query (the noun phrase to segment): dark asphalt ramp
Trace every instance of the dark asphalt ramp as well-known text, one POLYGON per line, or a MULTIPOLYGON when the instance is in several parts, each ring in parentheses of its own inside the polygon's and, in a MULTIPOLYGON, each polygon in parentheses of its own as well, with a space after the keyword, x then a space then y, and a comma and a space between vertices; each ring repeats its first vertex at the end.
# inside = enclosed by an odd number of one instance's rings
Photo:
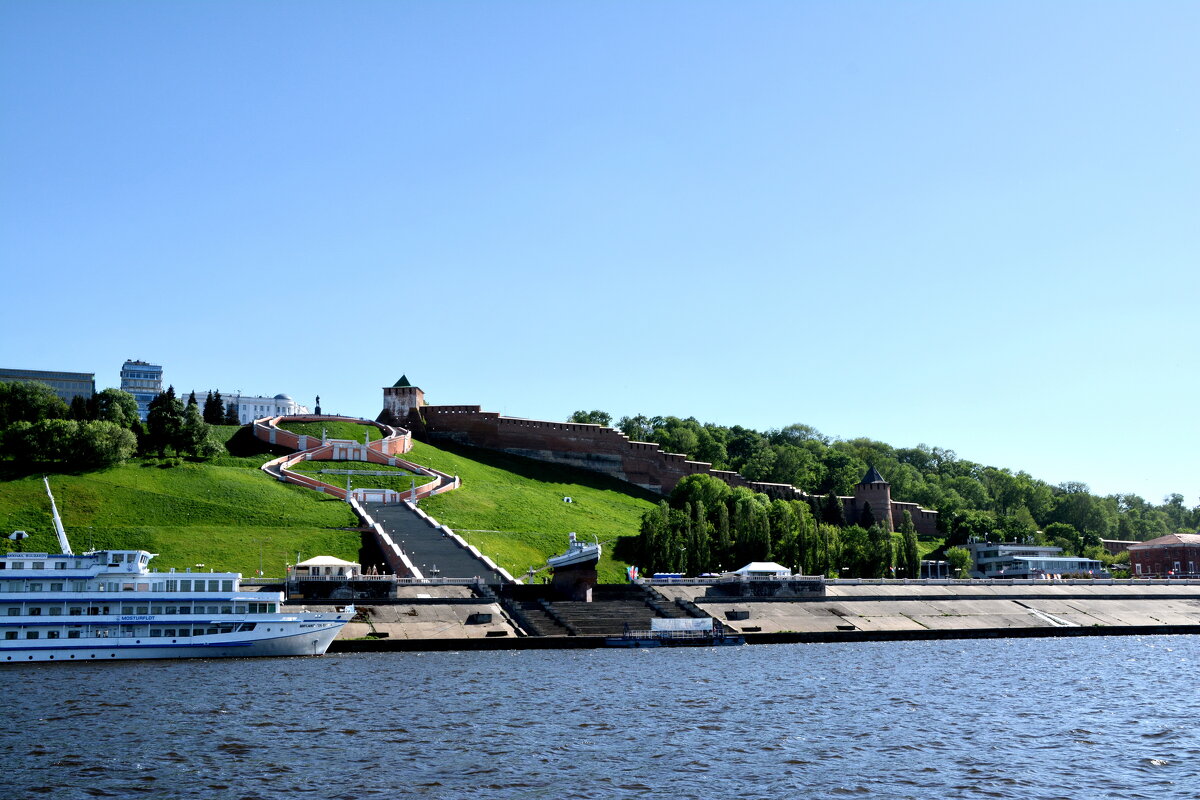
POLYGON ((481 577, 485 582, 494 584, 502 582, 502 578, 484 562, 459 545, 441 530, 430 526, 405 504, 389 504, 363 503, 364 508, 371 517, 383 527, 425 577, 460 578, 481 577))

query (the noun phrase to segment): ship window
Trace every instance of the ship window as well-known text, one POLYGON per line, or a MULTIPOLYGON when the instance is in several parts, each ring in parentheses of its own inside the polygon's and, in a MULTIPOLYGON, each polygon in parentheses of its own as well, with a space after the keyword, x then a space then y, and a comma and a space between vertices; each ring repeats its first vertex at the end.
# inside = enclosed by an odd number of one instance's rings
POLYGON ((29 586, 28 591, 33 592, 42 592, 42 583, 30 583, 29 586))
POLYGON ((150 638, 162 638, 162 630, 158 628, 150 628, 149 633, 150 638))
POLYGON ((18 633, 15 631, 5 631, 5 639, 12 640, 18 638, 18 633))
POLYGON ((7 610, 7 616, 18 616, 20 613, 20 609, 16 607, 9 607, 7 610))
POLYGON ((44 569, 45 563, 41 561, 36 561, 31 563, 31 568, 37 570, 44 569))
POLYGON ((242 614, 246 613, 246 605, 236 605, 235 608, 235 613, 242 614))
POLYGON ((62 607, 49 607, 47 611, 48 615, 62 615, 62 607))
POLYGON ((170 592, 174 592, 178 591, 178 580, 167 580, 166 583, 165 591, 170 592))
POLYGON ((135 583, 121 583, 121 591, 135 591, 135 583))
POLYGON ((218 633, 219 632, 218 628, 214 627, 211 627, 206 630, 207 635, 214 635, 218 633))
POLYGON ((39 638, 39 631, 26 631, 26 639, 35 639, 39 638))
POLYGON ((75 616, 82 615, 82 607, 69 607, 69 615, 75 616))
POLYGON ((247 623, 243 623, 239 628, 239 630, 245 632, 252 631, 256 628, 256 623, 251 622, 247 623))
POLYGON ((130 605, 123 605, 120 612, 121 614, 130 615, 134 614, 134 606, 130 605))
POLYGON ((87 583, 86 581, 72 581, 72 591, 77 592, 81 592, 86 591, 87 583))
POLYGON ((79 630, 70 630, 67 634, 67 638, 72 639, 76 639, 80 638, 81 634, 79 630))
MULTIPOLYGON (((220 606, 207 606, 207 614, 218 614, 220 606)), ((198 611, 197 613, 202 613, 198 611)))
POLYGON ((140 615, 144 615, 149 613, 148 606, 137 606, 137 610, 136 613, 140 615))
POLYGON ((152 614, 163 614, 163 606, 154 606, 150 609, 152 614))
POLYGON ((188 580, 183 580, 179 581, 180 591, 187 592, 191 591, 191 583, 190 579, 188 580))
POLYGON ((28 609, 28 614, 31 616, 36 616, 41 615, 42 609, 39 607, 32 607, 28 609))
POLYGON ((50 583, 50 591, 55 592, 61 592, 64 588, 64 584, 60 582, 61 583, 50 583))
POLYGON ((62 570, 66 569, 66 563, 64 562, 55 562, 55 569, 62 570))
POLYGON ((178 630, 178 637, 191 637, 191 632, 189 628, 182 628, 178 630))
POLYGON ((59 631, 50 631, 46 634, 48 639, 59 639, 59 631))
POLYGON ((230 606, 221 606, 221 614, 232 614, 234 609, 230 606))
POLYGON ((208 580, 208 591, 213 592, 220 591, 220 580, 208 580))
POLYGON ((228 592, 233 591, 233 580, 221 580, 221 591, 228 592))
POLYGON ((6 569, 7 567, 7 562, 0 560, 0 570, 6 569))
POLYGON ((163 629, 162 635, 169 637, 173 637, 177 634, 175 629, 163 629))
POLYGON ((20 570, 24 568, 24 562, 14 561, 12 564, 12 569, 20 570))
POLYGON ((173 615, 177 613, 177 609, 176 606, 164 606, 164 613, 168 615, 173 615))

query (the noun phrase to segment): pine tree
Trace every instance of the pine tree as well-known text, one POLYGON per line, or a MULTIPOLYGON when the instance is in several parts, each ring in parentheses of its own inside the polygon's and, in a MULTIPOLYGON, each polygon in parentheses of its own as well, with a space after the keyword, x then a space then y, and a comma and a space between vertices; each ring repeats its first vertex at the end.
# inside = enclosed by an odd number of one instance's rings
POLYGON ((714 556, 719 570, 728 569, 732 561, 732 540, 730 530, 729 508, 725 502, 721 502, 717 507, 716 536, 715 551, 714 556))
POLYGON ((215 394, 211 390, 207 395, 203 407, 203 421, 208 424, 214 425, 223 423, 224 407, 219 392, 215 394))
POLYGON ((822 522, 839 527, 846 527, 846 520, 843 507, 841 500, 832 489, 831 489, 822 506, 822 522))
POLYGON ((85 421, 88 419, 87 402, 81 395, 75 395, 72 399, 69 406, 70 414, 70 418, 77 421, 85 421))
POLYGON ((186 403, 187 406, 198 406, 198 402, 194 390, 190 392, 188 399, 186 403))
POLYGON ((868 540, 870 547, 867 556, 867 567, 870 573, 867 577, 882 578, 891 577, 891 571, 894 556, 892 544, 892 535, 883 524, 875 523, 868 530, 868 540))
POLYGON ((209 427, 203 420, 197 404, 191 401, 185 409, 177 440, 175 446, 176 452, 186 452, 193 456, 199 456, 209 435, 209 427))
POLYGON ((859 520, 857 524, 862 527, 869 529, 875 524, 876 520, 869 502, 864 502, 863 508, 860 515, 859 520))
POLYGON ((225 406, 224 424, 229 425, 239 425, 241 424, 238 413, 237 405, 231 401, 225 406))
POLYGON ((916 578, 920 576, 920 559, 915 526, 910 512, 905 509, 900 529, 902 540, 902 552, 904 553, 905 577, 916 578))
POLYGON ((148 449, 156 451, 160 457, 165 453, 166 447, 175 445, 179 441, 184 415, 183 405, 175 395, 173 386, 169 386, 167 391, 157 395, 150 403, 146 423, 148 449))

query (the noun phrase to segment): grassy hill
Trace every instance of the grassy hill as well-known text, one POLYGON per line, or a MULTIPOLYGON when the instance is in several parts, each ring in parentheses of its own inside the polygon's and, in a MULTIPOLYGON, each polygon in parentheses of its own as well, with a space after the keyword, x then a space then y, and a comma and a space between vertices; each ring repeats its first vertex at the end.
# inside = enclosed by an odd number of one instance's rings
MULTIPOLYGON (((323 553, 354 560, 360 545, 359 533, 338 529, 356 526, 356 518, 344 503, 308 490, 274 481, 258 469, 270 456, 234 426, 218 429, 232 451, 241 453, 198 464, 178 459, 140 459, 107 469, 77 474, 51 475, 50 480, 71 545, 76 551, 107 547, 140 548, 161 554, 152 564, 156 569, 183 568, 203 564, 210 568, 242 572, 247 578, 258 571, 261 556, 265 574, 282 578, 286 562, 323 553)), ((9 470, 0 484, 0 533, 20 529, 30 533, 23 550, 58 552, 49 506, 40 474, 23 476, 9 470)))
POLYGON ((306 435, 320 440, 323 432, 329 439, 346 439, 355 441, 360 443, 364 441, 364 434, 368 436, 368 442, 380 439, 382 435, 381 431, 373 425, 368 425, 347 421, 297 422, 284 421, 279 427, 300 435, 306 435))
MULTIPOLYGON (((267 576, 282 577, 286 563, 321 553, 356 560, 361 537, 351 529, 357 521, 346 504, 313 491, 272 480, 258 468, 273 455, 289 452, 260 443, 247 428, 216 427, 231 455, 199 463, 177 458, 139 459, 108 469, 82 473, 51 475, 51 485, 74 550, 108 547, 140 548, 161 554, 152 564, 159 569, 193 567, 197 565, 255 575, 261 560, 267 576)), ((641 514, 654 503, 654 497, 627 484, 592 473, 469 448, 441 448, 419 443, 407 459, 462 477, 463 488, 422 502, 424 510, 451 527, 515 575, 544 564, 548 556, 563 551, 569 530, 589 540, 594 535, 607 546, 599 570, 603 581, 622 581, 624 565, 611 559, 616 538, 636 534, 641 514)), ((58 552, 41 474, 25 474, 11 463, 0 467, 0 534, 20 529, 30 533, 23 550, 58 552)), ((354 478, 354 486, 378 485, 407 490, 412 481, 403 470, 355 462, 309 462, 300 466, 306 473, 325 468, 395 471, 398 476, 354 478)), ((374 428, 350 423, 346 424, 348 437, 374 428)), ((321 476, 329 482, 344 485, 346 476, 321 476)), ((0 548, 13 543, 0 539, 0 548)))
POLYGON ((611 558, 617 538, 637 534, 642 513, 658 501, 656 496, 626 483, 594 473, 479 449, 445 444, 436 447, 418 441, 406 459, 462 478, 462 488, 421 501, 422 509, 454 530, 517 577, 532 566, 543 567, 548 556, 564 551, 568 532, 574 531, 587 541, 594 536, 605 546, 599 569, 601 582, 623 582, 625 564, 611 558))

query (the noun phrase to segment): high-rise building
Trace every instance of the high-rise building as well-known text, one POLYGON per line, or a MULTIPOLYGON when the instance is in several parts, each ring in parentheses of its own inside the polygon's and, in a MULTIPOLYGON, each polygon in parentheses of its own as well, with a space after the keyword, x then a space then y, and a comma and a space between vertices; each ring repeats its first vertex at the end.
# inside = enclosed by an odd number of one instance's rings
POLYGON ((121 370, 121 389, 134 397, 137 402, 140 419, 146 420, 150 403, 156 395, 162 392, 162 380, 163 370, 162 366, 149 364, 148 362, 137 360, 127 360, 121 370))
POLYGON ((62 399, 69 404, 76 395, 88 400, 95 394, 95 386, 94 373, 82 373, 55 371, 4 369, 0 368, 0 382, 40 382, 46 384, 62 399))

